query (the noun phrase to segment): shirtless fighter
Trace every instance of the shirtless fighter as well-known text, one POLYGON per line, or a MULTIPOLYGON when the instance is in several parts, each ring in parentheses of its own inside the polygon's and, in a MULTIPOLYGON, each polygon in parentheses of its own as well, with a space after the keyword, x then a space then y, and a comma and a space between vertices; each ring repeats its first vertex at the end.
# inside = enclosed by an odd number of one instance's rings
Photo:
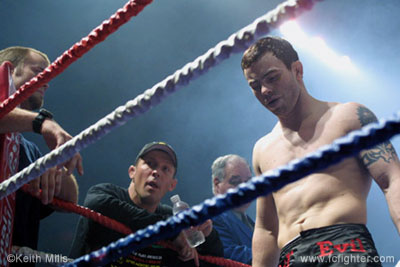
MULTIPOLYGON (((373 178, 385 195, 393 222, 400 233, 400 163, 392 144, 388 141, 370 149, 362 151, 357 157, 347 159, 322 171, 310 175, 296 182, 290 184, 268 196, 258 198, 255 230, 253 237, 253 266, 259 267, 274 266, 290 266, 343 266, 343 262, 337 262, 341 256, 354 256, 354 260, 347 266, 382 266, 373 256, 378 256, 374 243, 366 227, 366 201, 373 178), (299 256, 319 256, 324 262, 319 263, 301 262, 299 256), (332 261, 334 255, 336 262, 332 261)), ((253 151, 253 167, 257 175, 285 164, 294 159, 302 157, 346 134, 376 120, 375 115, 366 107, 357 103, 344 103, 326 102, 315 99, 307 92, 303 80, 303 67, 296 52, 288 41, 276 37, 266 37, 258 41, 245 52, 241 63, 244 75, 258 101, 279 119, 272 131, 257 141, 253 151)))

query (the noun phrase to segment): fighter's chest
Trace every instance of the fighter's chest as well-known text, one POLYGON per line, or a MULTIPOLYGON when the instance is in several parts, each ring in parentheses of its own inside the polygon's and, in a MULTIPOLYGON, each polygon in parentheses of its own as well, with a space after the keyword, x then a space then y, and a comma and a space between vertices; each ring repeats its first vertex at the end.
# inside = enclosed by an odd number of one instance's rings
POLYGON ((268 145, 264 150, 264 155, 267 155, 261 164, 263 171, 274 169, 286 164, 295 159, 300 159, 316 151, 325 145, 330 144, 336 139, 344 134, 338 126, 335 130, 328 131, 327 127, 320 127, 289 135, 281 135, 268 145))

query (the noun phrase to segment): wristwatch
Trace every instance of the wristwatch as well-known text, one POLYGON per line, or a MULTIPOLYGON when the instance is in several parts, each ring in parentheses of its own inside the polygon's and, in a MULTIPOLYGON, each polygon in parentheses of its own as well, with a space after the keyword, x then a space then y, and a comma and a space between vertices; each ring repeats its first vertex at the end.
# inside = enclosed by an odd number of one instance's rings
POLYGON ((53 114, 49 111, 43 108, 42 107, 39 111, 39 113, 32 122, 33 131, 36 133, 41 134, 41 131, 42 125, 45 119, 51 119, 53 118, 53 114))

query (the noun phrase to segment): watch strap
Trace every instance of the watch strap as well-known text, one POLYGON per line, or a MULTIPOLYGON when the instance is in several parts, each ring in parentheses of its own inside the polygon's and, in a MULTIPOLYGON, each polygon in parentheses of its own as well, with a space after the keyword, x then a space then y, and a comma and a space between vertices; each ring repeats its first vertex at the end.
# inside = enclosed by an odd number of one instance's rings
POLYGON ((34 132, 40 134, 41 134, 42 125, 45 119, 51 119, 53 118, 53 114, 49 111, 43 108, 39 110, 39 113, 32 122, 32 127, 34 132))

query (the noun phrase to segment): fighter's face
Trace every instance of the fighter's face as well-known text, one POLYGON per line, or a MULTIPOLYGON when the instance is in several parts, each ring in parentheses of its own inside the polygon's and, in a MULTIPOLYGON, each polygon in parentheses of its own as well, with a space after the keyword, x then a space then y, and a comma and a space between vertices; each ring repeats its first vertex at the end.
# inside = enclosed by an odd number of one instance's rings
POLYGON ((298 82, 296 79, 296 71, 297 71, 295 63, 292 64, 292 69, 288 70, 284 63, 273 55, 272 53, 267 53, 248 68, 244 70, 244 74, 254 94, 260 103, 277 116, 286 114, 292 110, 298 99, 300 91, 298 82))

